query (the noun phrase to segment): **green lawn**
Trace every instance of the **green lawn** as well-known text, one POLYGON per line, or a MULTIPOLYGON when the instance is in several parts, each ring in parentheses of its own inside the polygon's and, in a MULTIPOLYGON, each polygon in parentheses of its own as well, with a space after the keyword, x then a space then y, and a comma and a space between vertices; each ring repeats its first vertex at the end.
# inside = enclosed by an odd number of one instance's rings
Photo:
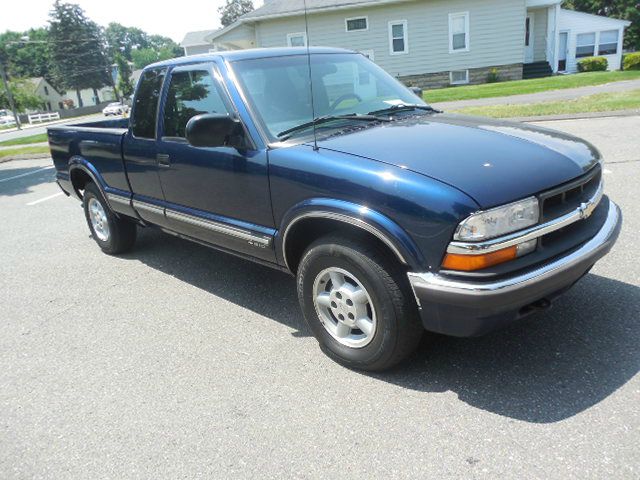
POLYGON ((456 110, 455 113, 460 113, 498 118, 523 117, 564 114, 611 111, 633 109, 640 109, 640 90, 611 93, 603 93, 565 101, 544 102, 533 104, 496 105, 483 107, 472 107, 456 110))
POLYGON ((26 147, 17 148, 9 149, 0 149, 0 159, 19 155, 34 154, 49 153, 49 146, 28 146, 26 147))
POLYGON ((40 143, 45 142, 48 140, 46 133, 43 133, 15 139, 3 141, 0 141, 0 146, 25 145, 36 143, 40 143))
POLYGON ((522 94, 535 93, 551 90, 555 90, 602 84, 617 81, 636 79, 640 79, 640 71, 616 71, 612 72, 593 72, 547 77, 539 79, 534 79, 455 87, 425 91, 424 98, 428 103, 434 103, 461 100, 507 96, 522 94))

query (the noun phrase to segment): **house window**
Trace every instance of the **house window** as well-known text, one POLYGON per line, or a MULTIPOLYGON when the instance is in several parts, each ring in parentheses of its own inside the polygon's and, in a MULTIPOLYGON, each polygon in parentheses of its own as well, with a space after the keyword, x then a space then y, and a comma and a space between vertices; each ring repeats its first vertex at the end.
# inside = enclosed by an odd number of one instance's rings
POLYGON ((617 54, 618 46, 618 30, 613 30, 607 31, 600 32, 599 44, 598 51, 598 55, 610 55, 617 54))
POLYGON ((48 96, 49 95, 49 91, 47 86, 45 84, 44 89, 45 96, 46 95, 48 96))
POLYGON ((303 33, 291 33, 287 34, 287 43, 288 47, 307 47, 307 38, 306 33, 302 32, 303 33))
POLYGON ((449 47, 450 53, 466 51, 469 51, 469 12, 464 12, 460 13, 449 14, 449 47))
POLYGON ((587 33, 583 34, 578 34, 576 42, 576 58, 593 56, 595 52, 596 34, 594 33, 587 33))
POLYGON ((393 55, 404 54, 408 53, 408 45, 407 22, 406 20, 401 20, 399 21, 395 21, 389 22, 389 34, 390 54, 393 55))
POLYGON ((465 84, 469 83, 469 70, 461 70, 457 71, 450 71, 450 85, 458 85, 465 84))
POLYGON ((346 26, 346 32, 359 31, 364 31, 368 30, 368 17, 359 17, 357 18, 348 18, 345 20, 346 26))

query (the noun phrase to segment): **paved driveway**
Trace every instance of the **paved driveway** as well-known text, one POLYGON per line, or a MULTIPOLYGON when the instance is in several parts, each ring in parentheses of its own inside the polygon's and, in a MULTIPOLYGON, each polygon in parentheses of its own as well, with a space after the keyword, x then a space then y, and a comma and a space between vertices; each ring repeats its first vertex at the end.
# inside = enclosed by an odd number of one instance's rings
POLYGON ((617 247, 551 310, 497 334, 475 339, 430 338, 407 364, 387 374, 368 375, 343 369, 323 356, 301 320, 292 277, 152 231, 143 231, 135 251, 121 258, 102 255, 89 237, 79 204, 58 194, 45 160, 0 164, 0 478, 437 478, 637 479, 640 475, 640 288, 638 183, 640 179, 639 117, 553 123, 553 127, 580 134, 592 140, 607 156, 606 190, 622 207, 626 221, 617 247))

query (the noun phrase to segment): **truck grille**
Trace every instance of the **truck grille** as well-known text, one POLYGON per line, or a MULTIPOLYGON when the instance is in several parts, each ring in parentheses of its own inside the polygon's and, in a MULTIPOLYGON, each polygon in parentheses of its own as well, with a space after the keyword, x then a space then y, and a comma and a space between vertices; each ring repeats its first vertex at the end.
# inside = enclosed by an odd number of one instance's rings
POLYGON ((566 214, 576 209, 583 203, 591 199, 596 192, 601 181, 602 171, 600 164, 599 164, 591 170, 591 171, 575 180, 546 192, 539 195, 541 211, 541 223, 544 223, 566 214))

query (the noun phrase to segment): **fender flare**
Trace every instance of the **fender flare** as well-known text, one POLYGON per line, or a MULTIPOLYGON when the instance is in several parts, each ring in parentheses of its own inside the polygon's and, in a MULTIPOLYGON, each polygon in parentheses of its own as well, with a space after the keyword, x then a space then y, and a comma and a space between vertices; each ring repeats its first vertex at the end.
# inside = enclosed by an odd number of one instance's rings
POLYGON ((105 201, 110 209, 113 210, 108 198, 106 191, 107 186, 105 181, 94 166, 90 162, 83 158, 78 156, 72 156, 69 161, 69 179, 72 184, 74 196, 81 200, 81 198, 72 182, 72 172, 75 170, 80 170, 87 174, 97 186, 105 201))
POLYGON ((420 250, 405 230, 388 217, 364 205, 360 205, 350 202, 327 198, 316 198, 306 200, 292 207, 284 216, 275 238, 276 255, 284 266, 291 271, 286 259, 287 237, 294 225, 303 219, 316 218, 328 219, 345 223, 363 230, 373 235, 385 244, 401 263, 415 269, 425 264, 424 258, 420 250))

